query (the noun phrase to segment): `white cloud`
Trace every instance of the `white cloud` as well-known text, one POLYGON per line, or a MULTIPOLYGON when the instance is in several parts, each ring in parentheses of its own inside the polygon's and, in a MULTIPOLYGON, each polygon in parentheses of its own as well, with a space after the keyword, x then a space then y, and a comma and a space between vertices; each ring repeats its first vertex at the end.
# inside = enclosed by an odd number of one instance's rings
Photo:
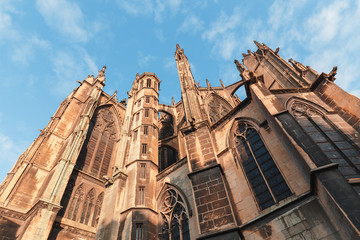
MULTIPOLYGON (((24 149, 23 148, 22 144, 20 144, 21 146, 13 141, 11 138, 1 133, 0 134, 0 153, 1 151, 0 158, 0 163, 2 167, 3 170, 5 170, 9 171, 10 169, 15 163, 17 159, 20 155, 24 149)), ((4 177, 5 179, 5 172, 1 172, 0 177, 0 181, 1 183, 4 177)))
POLYGON ((173 73, 177 72, 177 68, 175 59, 172 57, 168 57, 163 59, 163 63, 164 69, 168 71, 169 72, 173 73))
POLYGON ((39 50, 40 49, 49 49, 50 47, 50 43, 37 37, 34 37, 26 39, 25 42, 23 42, 19 43, 15 48, 14 46, 14 52, 13 52, 11 57, 12 61, 26 65, 28 65, 29 61, 35 57, 35 52, 39 50))
POLYGON ((48 25, 57 29, 60 33, 74 41, 79 42, 86 42, 89 37, 90 29, 86 29, 86 21, 82 11, 79 6, 75 3, 64 0, 37 0, 36 5, 38 10, 42 15, 48 25))
POLYGON ((137 16, 142 15, 147 16, 151 15, 157 23, 162 23, 164 16, 170 13, 174 15, 180 10, 181 0, 117 0, 118 5, 128 13, 137 16))
POLYGON ((222 12, 218 18, 212 23, 210 25, 209 29, 202 34, 202 38, 205 39, 214 44, 212 51, 216 54, 221 56, 223 59, 228 60, 232 57, 234 50, 238 47, 239 43, 236 34, 239 29, 238 28, 241 22, 242 18, 240 8, 237 6, 234 10, 232 15, 228 16, 226 13, 222 12))
POLYGON ((55 55, 52 60, 53 66, 53 70, 56 76, 51 82, 55 87, 52 88, 52 93, 58 96, 64 97, 69 94, 72 89, 78 86, 75 80, 81 80, 85 79, 87 75, 92 75, 92 74, 96 76, 100 67, 95 67, 97 66, 93 58, 88 54, 86 50, 78 47, 75 51, 58 51, 55 55))
POLYGON ((155 61, 156 59, 156 57, 149 54, 148 55, 144 55, 141 51, 138 51, 138 65, 141 67, 145 67, 149 66, 150 62, 155 61))
POLYGON ((304 24, 304 28, 309 30, 305 37, 308 43, 307 47, 310 53, 305 59, 312 67, 320 72, 329 72, 334 65, 338 65, 338 73, 336 83, 350 91, 355 88, 360 88, 358 81, 360 75, 357 70, 360 63, 360 58, 358 54, 360 50, 360 22, 356 20, 360 18, 360 2, 344 1, 335 1, 326 5, 319 11, 312 15, 304 24))
POLYGON ((189 32, 193 34, 194 34, 203 29, 204 22, 195 16, 191 15, 190 16, 186 16, 184 21, 180 27, 179 27, 178 31, 181 32, 189 32))
POLYGON ((154 30, 155 35, 160 42, 164 42, 166 39, 164 35, 162 30, 158 28, 154 30))

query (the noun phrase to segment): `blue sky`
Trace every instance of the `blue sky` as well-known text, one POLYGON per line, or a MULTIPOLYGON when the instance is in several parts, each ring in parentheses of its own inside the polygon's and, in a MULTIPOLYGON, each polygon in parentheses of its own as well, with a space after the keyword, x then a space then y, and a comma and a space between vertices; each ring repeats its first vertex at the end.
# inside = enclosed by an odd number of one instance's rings
POLYGON ((105 91, 111 95, 118 89, 118 99, 124 99, 137 73, 155 72, 161 81, 160 102, 170 104, 172 95, 176 101, 180 100, 180 89, 174 56, 175 46, 178 42, 189 58, 195 80, 204 86, 207 78, 214 87, 219 85, 219 77, 227 85, 239 80, 239 75, 233 62, 234 58, 241 59, 243 53, 249 49, 256 50, 253 40, 265 43, 274 49, 280 47, 280 55, 286 59, 292 58, 310 66, 318 72, 329 72, 333 66, 338 65, 338 73, 336 83, 356 96, 360 97, 360 75, 358 69, 360 65, 360 1, 335 0, 257 1, 228 1, 205 0, 199 1, 177 0, 164 0, 102 1, 38 0, 34 1, 16 0, 0 0, 0 97, 0 181, 2 181, 19 156, 40 133, 38 129, 43 129, 61 102, 78 84, 75 80, 84 80, 87 75, 96 75, 103 65, 107 65, 105 91))

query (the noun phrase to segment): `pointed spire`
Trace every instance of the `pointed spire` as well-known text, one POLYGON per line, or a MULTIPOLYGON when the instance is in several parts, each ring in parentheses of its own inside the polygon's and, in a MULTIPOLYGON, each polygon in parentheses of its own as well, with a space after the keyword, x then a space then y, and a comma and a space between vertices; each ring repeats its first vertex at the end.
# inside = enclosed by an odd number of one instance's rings
POLYGON ((118 100, 117 97, 117 91, 116 89, 113 95, 115 100, 117 101, 118 100))
POLYGON ((224 87, 225 89, 225 86, 221 79, 219 79, 220 83, 223 89, 224 87))
POLYGON ((105 77, 105 72, 106 66, 105 64, 101 70, 100 70, 98 75, 97 78, 104 77, 105 77))
POLYGON ((241 75, 246 69, 237 59, 234 59, 234 62, 237 68, 241 75))
POLYGON ((209 88, 207 89, 211 88, 211 84, 210 84, 208 79, 206 79, 207 88, 209 88))
POLYGON ((254 41, 255 45, 260 49, 261 48, 263 48, 262 44, 261 44, 255 40, 254 41))
POLYGON ((180 48, 180 45, 178 44, 176 44, 175 59, 178 60, 176 61, 181 60, 182 56, 185 56, 186 57, 184 53, 184 49, 180 48))

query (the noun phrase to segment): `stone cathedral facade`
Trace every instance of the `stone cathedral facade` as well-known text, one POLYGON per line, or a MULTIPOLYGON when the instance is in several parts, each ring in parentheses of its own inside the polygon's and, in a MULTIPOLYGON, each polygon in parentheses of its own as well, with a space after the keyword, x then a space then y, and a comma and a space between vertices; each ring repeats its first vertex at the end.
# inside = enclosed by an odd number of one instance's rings
POLYGON ((220 81, 220 86, 214 87, 207 81, 205 88, 197 85, 192 75, 188 59, 183 50, 177 45, 175 54, 181 89, 181 101, 167 105, 158 102, 161 80, 153 73, 137 74, 127 99, 119 102, 115 94, 111 96, 102 90, 105 83, 105 66, 97 77, 89 76, 66 98, 38 137, 20 157, 0 187, 0 240, 10 239, 37 240, 56 239, 60 240, 173 239, 187 240, 192 239, 360 239, 360 100, 335 85, 336 66, 329 74, 317 72, 311 68, 291 59, 287 62, 278 55, 279 49, 274 51, 265 45, 255 42, 258 51, 243 54, 242 64, 235 59, 235 64, 240 73, 239 81, 227 86, 220 81), (235 93, 240 87, 246 91, 246 99, 239 99, 235 93))

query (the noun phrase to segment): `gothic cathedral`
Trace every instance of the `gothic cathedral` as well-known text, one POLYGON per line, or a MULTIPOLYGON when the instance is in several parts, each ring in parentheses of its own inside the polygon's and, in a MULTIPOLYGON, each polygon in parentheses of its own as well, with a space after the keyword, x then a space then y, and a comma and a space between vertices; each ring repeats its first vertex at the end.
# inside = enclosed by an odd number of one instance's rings
POLYGON ((291 59, 287 62, 278 55, 279 49, 274 51, 264 44, 255 42, 258 51, 243 54, 242 64, 235 59, 235 64, 240 73, 239 81, 227 86, 220 81, 220 86, 212 86, 207 80, 207 86, 201 87, 195 83, 187 57, 178 44, 175 53, 181 89, 181 100, 168 105, 159 103, 160 79, 153 73, 137 74, 127 99, 119 102, 115 94, 111 96, 102 90, 105 84, 105 66, 96 77, 89 76, 64 100, 48 124, 37 138, 20 157, 0 187, 0 240, 20 239, 25 240, 93 240, 141 240, 160 239, 165 240, 220 239, 224 240, 249 239, 360 239, 360 99, 346 92, 335 84, 336 66, 329 74, 317 72, 311 68, 291 59), (240 99, 235 93, 241 87, 246 93, 246 98, 240 99))

